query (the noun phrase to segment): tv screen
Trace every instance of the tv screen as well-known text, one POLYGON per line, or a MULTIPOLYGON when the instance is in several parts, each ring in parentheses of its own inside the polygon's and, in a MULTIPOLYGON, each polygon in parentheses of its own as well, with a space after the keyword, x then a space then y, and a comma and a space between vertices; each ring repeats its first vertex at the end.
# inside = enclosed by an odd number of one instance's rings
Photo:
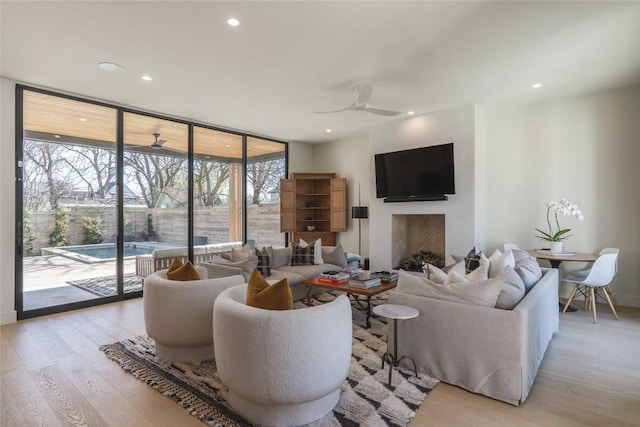
POLYGON ((379 154, 375 155, 376 191, 378 198, 401 199, 423 198, 433 196, 441 196, 447 194, 455 194, 454 165, 453 143, 379 154))

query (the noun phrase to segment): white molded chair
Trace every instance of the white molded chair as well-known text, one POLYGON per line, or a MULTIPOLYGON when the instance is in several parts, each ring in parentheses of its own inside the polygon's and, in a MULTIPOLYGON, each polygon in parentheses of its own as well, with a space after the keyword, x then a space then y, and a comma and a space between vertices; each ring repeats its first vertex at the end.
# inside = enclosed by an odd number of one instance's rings
MULTIPOLYGON (((601 255, 609 253, 613 253, 618 254, 616 258, 614 277, 617 275, 618 269, 618 265, 619 249, 617 248, 603 248, 598 255, 601 255)), ((620 311, 620 306, 618 301, 611 287, 611 285, 607 285, 605 289, 609 294, 613 302, 615 307, 620 311)), ((586 276, 591 266, 589 268, 577 271, 575 273, 586 276)))
POLYGON ((617 314, 607 289, 616 273, 618 253, 614 252, 609 252, 599 256, 590 269, 571 273, 564 277, 563 281, 571 282, 575 284, 569 298, 566 303, 562 312, 566 311, 578 291, 585 297, 585 311, 589 303, 593 318, 593 322, 597 324, 596 307, 596 299, 599 294, 607 301, 617 321, 618 318, 617 314))

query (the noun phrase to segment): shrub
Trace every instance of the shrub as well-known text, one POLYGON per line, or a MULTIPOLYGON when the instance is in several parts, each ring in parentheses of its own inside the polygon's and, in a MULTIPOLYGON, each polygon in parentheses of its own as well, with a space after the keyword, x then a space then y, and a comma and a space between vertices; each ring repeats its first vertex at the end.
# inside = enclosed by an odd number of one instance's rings
POLYGON ((54 230, 50 233, 49 238, 49 244, 54 247, 61 246, 68 246, 70 241, 69 236, 68 224, 69 222, 69 215, 67 211, 61 208, 57 208, 55 212, 55 219, 54 230))
POLYGON ((151 241, 156 240, 156 233, 154 229, 153 222, 152 214, 150 212, 147 216, 145 227, 141 234, 142 239, 146 241, 151 241))
POLYGON ((93 244, 102 243, 104 239, 102 225, 102 219, 98 217, 93 218, 86 216, 82 218, 83 244, 93 244))

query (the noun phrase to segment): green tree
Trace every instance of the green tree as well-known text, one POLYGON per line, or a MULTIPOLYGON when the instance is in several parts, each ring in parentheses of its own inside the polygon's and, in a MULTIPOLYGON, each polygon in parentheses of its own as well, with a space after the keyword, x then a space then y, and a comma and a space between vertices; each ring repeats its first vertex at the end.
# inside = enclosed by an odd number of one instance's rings
POLYGON ((93 244, 102 243, 104 239, 103 231, 102 226, 102 219, 98 217, 94 217, 94 218, 86 216, 82 218, 83 244, 93 244))
POLYGON ((32 229, 31 218, 30 212, 26 209, 23 209, 23 254, 26 256, 30 256, 33 251, 33 242, 36 238, 32 229))
POLYGON ((62 208, 57 208, 55 212, 55 219, 54 230, 50 233, 49 238, 49 244, 54 247, 61 246, 66 246, 70 243, 68 226, 69 220, 69 215, 67 211, 62 208))

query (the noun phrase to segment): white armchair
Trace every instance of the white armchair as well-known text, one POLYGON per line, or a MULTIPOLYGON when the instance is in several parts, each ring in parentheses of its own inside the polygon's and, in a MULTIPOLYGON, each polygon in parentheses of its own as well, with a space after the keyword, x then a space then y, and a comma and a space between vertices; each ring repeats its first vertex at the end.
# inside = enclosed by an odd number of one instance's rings
MULTIPOLYGON (((167 279, 166 269, 150 274, 144 281, 143 303, 146 332, 148 336, 155 340, 155 354, 162 359, 181 362, 206 360, 214 358, 212 320, 214 301, 219 294, 226 289, 246 282, 243 276, 239 275, 220 278, 191 281, 175 281, 167 279)), ((206 269, 196 267, 201 277, 206 277, 206 269)))
POLYGON ((309 423, 322 417, 331 411, 338 402, 342 383, 346 380, 351 362, 352 334, 351 306, 346 296, 341 296, 331 302, 320 306, 291 310, 265 310, 246 305, 246 286, 237 286, 222 292, 215 302, 213 318, 216 363, 220 380, 228 389, 228 401, 235 411, 252 423, 269 426, 300 425, 309 423))

